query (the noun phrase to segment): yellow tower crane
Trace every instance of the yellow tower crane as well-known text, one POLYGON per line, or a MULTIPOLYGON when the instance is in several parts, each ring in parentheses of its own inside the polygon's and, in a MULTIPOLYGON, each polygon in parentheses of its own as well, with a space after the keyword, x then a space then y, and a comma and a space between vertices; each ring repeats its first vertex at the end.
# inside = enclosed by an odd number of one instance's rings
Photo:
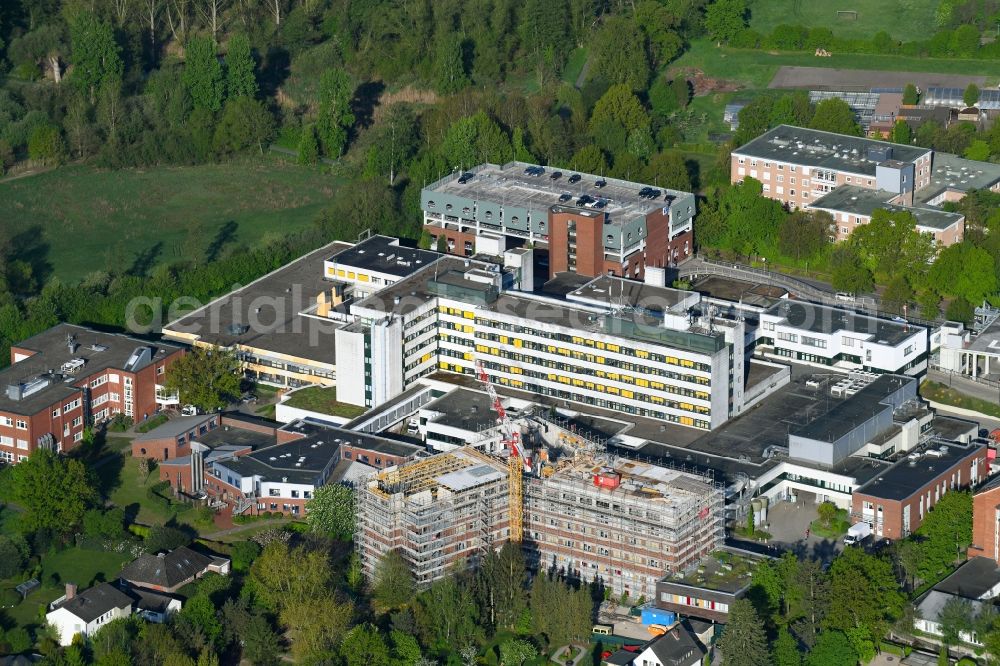
POLYGON ((478 380, 483 383, 490 398, 501 430, 502 444, 509 450, 508 463, 508 490, 510 537, 511 541, 521 542, 523 538, 523 475, 526 470, 530 470, 530 459, 522 454, 520 447, 520 432, 514 428, 485 370, 481 361, 476 361, 475 367, 478 380))

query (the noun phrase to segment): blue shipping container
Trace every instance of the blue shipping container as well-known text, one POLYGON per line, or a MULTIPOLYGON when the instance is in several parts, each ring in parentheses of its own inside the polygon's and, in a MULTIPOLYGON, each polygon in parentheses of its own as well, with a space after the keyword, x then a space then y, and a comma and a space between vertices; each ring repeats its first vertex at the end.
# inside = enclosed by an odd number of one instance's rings
POLYGON ((674 612, 655 608, 644 608, 641 612, 641 621, 643 625, 650 625, 654 624, 663 625, 668 627, 674 624, 676 620, 676 616, 674 612))

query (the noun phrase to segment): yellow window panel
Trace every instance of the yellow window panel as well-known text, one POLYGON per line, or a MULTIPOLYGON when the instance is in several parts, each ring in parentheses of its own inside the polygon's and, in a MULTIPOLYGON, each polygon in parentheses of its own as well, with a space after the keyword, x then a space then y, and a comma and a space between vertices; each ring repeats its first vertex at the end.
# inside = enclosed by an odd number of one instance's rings
POLYGON ((335 275, 335 269, 332 267, 328 267, 327 270, 327 275, 331 276, 335 275))
POLYGON ((664 399, 662 397, 658 396, 651 396, 650 398, 652 403, 658 404, 662 404, 664 403, 664 399))
POLYGON ((370 282, 370 278, 368 274, 358 273, 357 277, 359 281, 366 282, 370 282))
POLYGON ((644 388, 648 388, 649 386, 649 381, 644 379, 638 378, 637 378, 635 382, 637 386, 644 388))
POLYGON ((557 379, 557 375, 552 373, 550 373, 546 376, 549 381, 556 381, 557 379))
POLYGON ((640 350, 636 350, 636 356, 639 358, 647 359, 650 357, 650 353, 648 351, 640 350))
POLYGON ((586 388, 592 390, 594 389, 595 385, 593 382, 586 382, 586 388))
POLYGON ((559 382, 564 384, 568 384, 571 382, 570 381, 569 377, 563 376, 559 376, 559 382))
POLYGON ((515 367, 511 367, 510 370, 512 374, 523 374, 523 370, 521 368, 515 367))
POLYGON ((620 347, 617 345, 609 344, 605 346, 608 351, 616 352, 620 352, 620 347))
POLYGON ((635 381, 633 377, 628 375, 622 375, 621 380, 622 381, 626 383, 634 383, 635 381))
POLYGON ((508 344, 510 339, 506 336, 499 336, 499 342, 503 344, 508 344))
POLYGON ((585 342, 587 346, 594 347, 595 345, 595 341, 591 339, 587 339, 585 342))
POLYGON ((425 362, 431 358, 431 353, 426 353, 428 354, 424 354, 421 358, 421 363, 425 362))
POLYGON ((356 273, 352 271, 353 272, 348 272, 348 276, 346 276, 350 279, 355 279, 356 277, 356 273))
POLYGON ((483 353, 484 353, 488 352, 488 348, 486 346, 477 344, 475 347, 476 352, 483 353))
POLYGON ((337 272, 337 276, 340 277, 346 277, 346 274, 344 270, 340 269, 338 269, 337 272))
POLYGON ((555 346, 551 345, 547 346, 547 351, 550 353, 555 353, 557 348, 555 346))
POLYGON ((596 357, 596 362, 599 364, 604 364, 605 362, 605 357, 601 356, 597 356, 599 357, 596 357))
POLYGON ((439 363, 439 367, 444 370, 448 370, 450 366, 449 367, 449 363, 442 361, 439 363))
POLYGON ((666 359, 666 363, 674 365, 678 365, 678 359, 675 357, 667 357, 666 359))
POLYGON ((464 360, 469 360, 469 361, 473 360, 473 354, 470 352, 465 352, 463 355, 464 360))
POLYGON ((493 347, 491 348, 490 349, 490 353, 494 355, 499 355, 499 350, 497 347, 493 347))
POLYGON ((584 385, 584 381, 579 379, 573 379, 573 385, 576 386, 582 386, 584 385))
POLYGON ((470 325, 465 325, 462 329, 464 333, 466 333, 470 334, 474 332, 474 327, 470 325))
POLYGON ((473 311, 462 311, 462 316, 467 319, 474 319, 475 316, 473 311))
POLYGON ((514 346, 519 348, 523 347, 523 341, 520 339, 515 339, 514 342, 514 346))
POLYGON ((620 392, 618 388, 610 386, 606 388, 608 393, 618 395, 620 392))
POLYGON ((682 425, 686 425, 690 426, 694 424, 694 422, 693 418, 689 417, 682 417, 678 420, 682 425))
POLYGON ((599 384, 595 386, 598 392, 605 392, 607 391, 607 387, 603 385, 599 384))
POLYGON ((629 398, 630 399, 634 397, 634 393, 630 390, 622 390, 621 392, 621 396, 625 398, 629 398))
POLYGON ((690 411, 694 409, 693 407, 694 406, 689 403, 680 403, 679 408, 686 411, 690 411))
POLYGON ((605 343, 600 341, 597 341, 596 343, 596 347, 599 349, 605 349, 605 343))

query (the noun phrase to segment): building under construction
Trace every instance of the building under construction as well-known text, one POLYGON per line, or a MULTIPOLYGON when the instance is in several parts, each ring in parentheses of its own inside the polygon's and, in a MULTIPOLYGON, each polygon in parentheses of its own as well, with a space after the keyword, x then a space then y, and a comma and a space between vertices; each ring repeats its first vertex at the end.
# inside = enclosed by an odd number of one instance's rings
POLYGON ((474 560, 487 549, 497 548, 509 539, 509 510, 508 465, 470 447, 460 449, 382 471, 357 490, 358 526, 356 544, 367 576, 372 579, 378 561, 390 550, 398 550, 409 564, 418 585, 426 585, 446 575, 454 562, 474 560))
POLYGON ((709 479, 685 472, 628 460, 583 453, 542 470, 549 475, 526 479, 524 495, 525 542, 537 556, 539 569, 560 571, 587 581, 599 579, 616 594, 626 593, 632 597, 654 598, 656 583, 666 574, 685 570, 721 545, 724 534, 724 498, 722 490, 709 479))
POLYGON ((523 542, 532 562, 544 570, 554 569, 587 580, 599 579, 616 593, 654 598, 656 582, 666 574, 687 569, 720 545, 723 537, 723 492, 711 480, 697 475, 581 450, 558 460, 539 461, 534 472, 523 479, 523 507, 517 511, 517 486, 508 482, 508 465, 470 447, 466 447, 381 472, 358 491, 358 547, 367 576, 371 577, 381 556, 396 548, 410 564, 418 584, 425 585, 448 574, 450 566, 458 560, 473 560, 487 548, 498 548, 510 538, 511 515, 517 512, 523 519, 523 542))

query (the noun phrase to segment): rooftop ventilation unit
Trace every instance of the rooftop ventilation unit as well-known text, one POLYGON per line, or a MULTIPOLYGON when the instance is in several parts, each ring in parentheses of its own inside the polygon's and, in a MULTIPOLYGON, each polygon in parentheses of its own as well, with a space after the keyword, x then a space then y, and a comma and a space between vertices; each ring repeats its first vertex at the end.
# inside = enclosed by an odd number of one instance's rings
POLYGON ((63 374, 70 374, 75 373, 84 367, 85 363, 85 360, 81 358, 75 358, 62 364, 60 369, 63 374))

